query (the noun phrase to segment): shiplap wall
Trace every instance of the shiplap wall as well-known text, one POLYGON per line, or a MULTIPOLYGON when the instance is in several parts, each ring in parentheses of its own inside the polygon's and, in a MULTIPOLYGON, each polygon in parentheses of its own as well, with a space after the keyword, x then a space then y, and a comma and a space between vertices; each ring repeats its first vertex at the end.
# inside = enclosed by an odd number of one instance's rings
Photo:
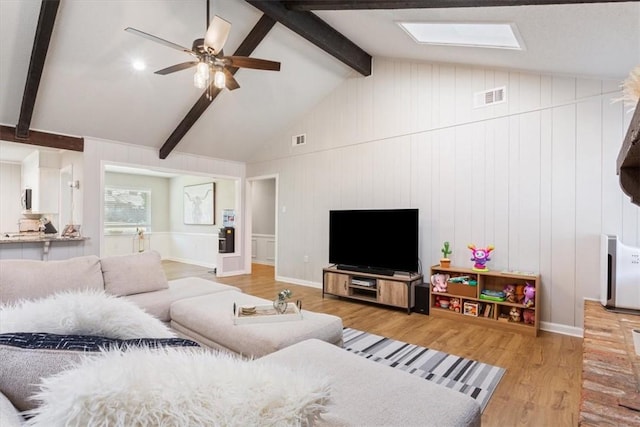
MULTIPOLYGON (((420 256, 425 273, 439 258, 442 241, 451 241, 453 265, 470 266, 468 244, 496 246, 489 268, 540 272, 542 280, 542 327, 568 333, 581 333, 584 297, 599 297, 599 234, 617 234, 625 244, 640 246, 640 211, 621 191, 615 171, 616 158, 631 117, 622 104, 610 102, 619 95, 619 82, 523 73, 455 65, 400 62, 375 58, 372 77, 348 79, 313 110, 270 141, 247 167, 247 176, 279 174, 279 199, 278 272, 282 278, 319 284, 322 280, 321 269, 328 264, 328 211, 334 209, 385 208, 420 208, 420 256), (507 102, 483 108, 473 109, 473 92, 506 86, 507 102), (307 145, 292 148, 291 135, 307 133, 307 145)), ((393 224, 375 224, 371 232, 392 243, 393 224)))

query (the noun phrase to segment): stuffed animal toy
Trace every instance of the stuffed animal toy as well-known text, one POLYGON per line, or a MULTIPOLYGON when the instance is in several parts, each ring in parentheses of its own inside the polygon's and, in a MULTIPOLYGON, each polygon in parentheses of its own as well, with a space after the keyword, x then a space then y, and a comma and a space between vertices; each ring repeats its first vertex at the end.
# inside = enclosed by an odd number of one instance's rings
POLYGON ((447 274, 443 274, 439 273, 431 276, 431 283, 433 286, 433 292, 447 292, 447 282, 450 276, 447 274))
POLYGON ((474 261, 474 266, 471 268, 475 271, 489 271, 485 264, 490 260, 489 253, 495 248, 491 245, 484 248, 477 248, 474 244, 469 244, 467 248, 471 249, 472 253, 471 261, 474 261))
POLYGON ((444 309, 450 308, 449 307, 449 302, 450 304, 449 298, 444 297, 436 296, 436 300, 435 305, 436 307, 440 307, 444 309))
POLYGON ((535 314, 534 310, 526 309, 523 312, 523 319, 525 324, 531 324, 531 325, 535 324, 535 314))
POLYGON ((503 290, 505 294, 505 301, 513 303, 517 302, 516 301, 516 293, 515 295, 516 290, 515 286, 511 284, 505 285, 505 286, 503 290))
POLYGON ((522 304, 524 301, 524 285, 516 285, 516 301, 514 302, 522 304))
POLYGON ((535 304, 535 287, 527 282, 525 286, 524 287, 524 295, 523 304, 527 307, 533 307, 535 304))
POLYGON ((461 303, 459 298, 451 298, 450 300, 450 304, 449 309, 456 312, 460 312, 461 308, 461 303))
POLYGON ((520 309, 516 307, 512 307, 509 314, 511 322, 520 322, 521 320, 521 311, 520 309))

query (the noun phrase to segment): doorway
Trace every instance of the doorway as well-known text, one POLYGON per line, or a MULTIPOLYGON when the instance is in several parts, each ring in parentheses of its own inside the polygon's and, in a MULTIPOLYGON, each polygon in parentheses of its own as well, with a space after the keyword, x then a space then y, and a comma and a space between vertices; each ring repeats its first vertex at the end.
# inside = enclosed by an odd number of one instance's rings
POLYGON ((247 179, 247 201, 248 221, 250 228, 249 238, 251 243, 247 246, 251 249, 251 265, 256 267, 267 266, 273 267, 274 277, 277 277, 277 217, 278 196, 277 175, 270 175, 251 178, 247 179))

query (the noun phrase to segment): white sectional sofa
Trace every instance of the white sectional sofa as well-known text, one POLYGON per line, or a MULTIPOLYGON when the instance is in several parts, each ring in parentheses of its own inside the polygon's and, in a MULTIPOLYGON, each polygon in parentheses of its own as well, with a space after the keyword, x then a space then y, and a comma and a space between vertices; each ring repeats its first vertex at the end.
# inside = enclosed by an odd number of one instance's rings
MULTIPOLYGON (((301 372, 310 370, 327 378, 331 385, 331 402, 326 406, 327 412, 318 420, 319 425, 400 426, 478 426, 482 423, 479 405, 472 399, 460 393, 348 352, 336 346, 330 333, 326 340, 308 339, 302 333, 300 342, 284 342, 287 346, 248 363, 271 361, 301 372)), ((238 288, 199 278, 187 278, 167 281, 161 266, 159 253, 151 252, 140 254, 103 258, 88 256, 62 261, 0 260, 0 304, 12 303, 24 298, 33 299, 45 297, 60 291, 91 289, 99 290, 128 299, 169 326, 172 322, 172 304, 176 304, 182 325, 189 316, 185 308, 214 304, 217 294, 224 301, 241 292, 238 288), (201 298, 203 304, 193 304, 201 298)), ((22 424, 21 414, 0 390, 0 426, 5 427, 22 424)), ((220 330, 226 345, 218 346, 203 342, 210 347, 233 347, 233 334, 220 330)), ((321 328, 324 334, 332 315, 328 317, 321 328)), ((215 340, 216 336, 207 336, 207 340, 215 340)), ((254 332, 253 339, 261 338, 254 332)), ((249 339, 243 345, 251 345, 249 339)))

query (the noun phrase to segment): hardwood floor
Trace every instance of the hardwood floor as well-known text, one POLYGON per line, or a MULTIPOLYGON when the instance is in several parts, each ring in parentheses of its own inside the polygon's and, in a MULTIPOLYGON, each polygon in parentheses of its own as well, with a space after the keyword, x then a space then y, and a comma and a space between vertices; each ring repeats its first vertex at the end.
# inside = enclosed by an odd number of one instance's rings
MULTIPOLYGON (((169 279, 191 276, 196 276, 239 287, 246 293, 272 300, 278 292, 285 288, 292 290, 294 299, 302 299, 304 309, 332 314, 342 318, 344 326, 362 330, 418 345, 458 355, 505 368, 506 373, 496 390, 482 416, 482 426, 577 426, 578 422, 581 382, 582 354, 582 339, 541 331, 537 338, 444 319, 436 319, 416 313, 407 316, 406 311, 326 296, 323 300, 321 289, 275 281, 273 267, 253 264, 253 274, 222 278, 218 278, 206 268, 169 261, 164 261, 165 271, 169 279)), ((431 398, 427 396, 416 396, 416 405, 422 399, 431 398)))

